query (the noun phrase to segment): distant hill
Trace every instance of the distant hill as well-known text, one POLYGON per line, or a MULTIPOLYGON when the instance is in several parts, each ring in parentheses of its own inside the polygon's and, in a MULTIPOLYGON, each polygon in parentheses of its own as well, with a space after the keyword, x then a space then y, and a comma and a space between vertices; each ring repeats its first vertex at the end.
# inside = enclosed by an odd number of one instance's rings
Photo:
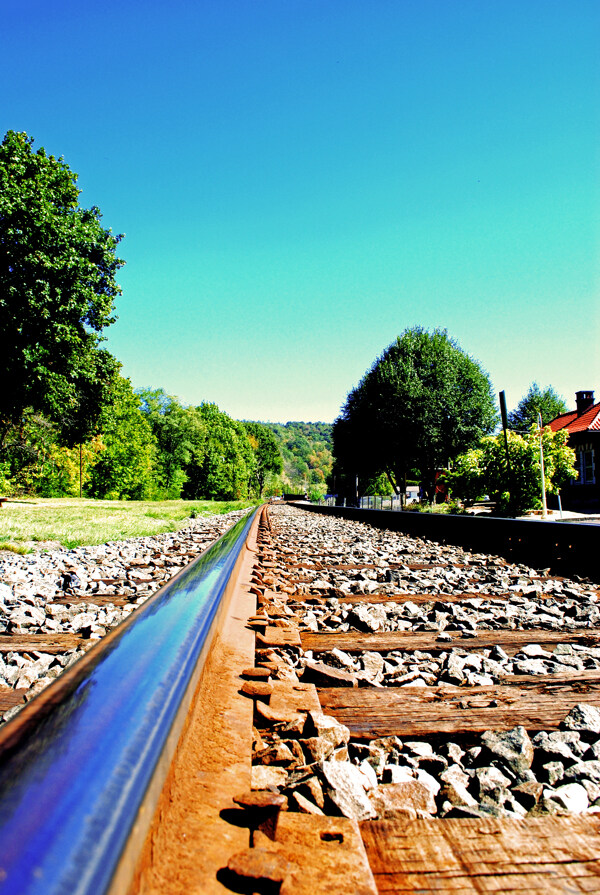
POLYGON ((317 487, 322 494, 326 491, 326 478, 332 470, 332 424, 321 422, 288 422, 284 424, 272 423, 262 423, 273 432, 278 442, 284 461, 284 479, 292 490, 299 491, 317 487))

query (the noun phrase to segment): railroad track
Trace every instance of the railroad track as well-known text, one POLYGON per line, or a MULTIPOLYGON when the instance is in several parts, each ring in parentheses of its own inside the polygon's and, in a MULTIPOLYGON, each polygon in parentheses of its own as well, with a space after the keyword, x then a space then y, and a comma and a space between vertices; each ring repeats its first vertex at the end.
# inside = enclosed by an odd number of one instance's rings
POLYGON ((600 892, 600 624, 597 586, 460 550, 276 505, 244 521, 114 630, 0 730, 0 799, 4 855, 0 861, 0 892, 110 892, 117 893, 260 892, 600 892))

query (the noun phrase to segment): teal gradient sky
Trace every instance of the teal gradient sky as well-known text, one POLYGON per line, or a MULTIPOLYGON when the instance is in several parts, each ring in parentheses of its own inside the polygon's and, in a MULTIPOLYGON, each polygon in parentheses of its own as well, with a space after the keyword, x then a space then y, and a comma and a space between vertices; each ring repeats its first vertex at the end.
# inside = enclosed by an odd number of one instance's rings
POLYGON ((534 381, 553 385, 573 406, 575 389, 600 389, 600 0, 159 0, 84 2, 77 0, 2 0, 0 15, 0 131, 23 130, 80 174, 81 204, 101 207, 105 225, 124 233, 118 322, 107 331, 108 345, 135 386, 161 387, 189 403, 213 401, 235 418, 274 420, 333 420, 349 391, 393 338, 409 326, 442 327, 490 373, 495 390, 505 389, 510 409, 534 381))

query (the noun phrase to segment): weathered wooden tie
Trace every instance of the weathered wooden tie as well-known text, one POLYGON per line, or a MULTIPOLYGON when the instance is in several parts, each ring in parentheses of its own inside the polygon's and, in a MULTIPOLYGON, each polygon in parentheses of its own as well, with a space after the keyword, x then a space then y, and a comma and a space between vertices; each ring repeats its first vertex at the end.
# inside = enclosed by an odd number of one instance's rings
POLYGON ((539 893, 545 895, 574 895, 600 891, 600 817, 535 817, 523 820, 474 819, 418 820, 383 820, 363 822, 361 831, 379 893, 393 894, 450 892, 471 895, 483 893, 539 893))
POLYGON ((514 655, 522 646, 534 643, 551 648, 561 643, 579 644, 590 647, 600 646, 600 629, 576 629, 569 631, 543 630, 536 628, 524 630, 500 630, 484 631, 480 629, 471 635, 462 636, 460 631, 447 631, 452 640, 440 639, 436 632, 383 632, 365 633, 352 631, 344 633, 318 633, 302 632, 301 637, 302 648, 306 651, 325 652, 337 648, 350 653, 368 650, 382 653, 396 651, 412 651, 443 652, 453 648, 457 648, 472 651, 492 648, 497 645, 501 647, 510 655, 514 655))
POLYGON ((530 732, 557 728, 576 702, 582 701, 600 707, 600 682, 589 686, 584 697, 575 695, 570 687, 561 692, 541 681, 537 686, 522 688, 514 686, 444 688, 440 687, 408 687, 396 689, 346 688, 323 688, 318 691, 322 709, 347 726, 354 737, 368 739, 382 736, 423 737, 444 734, 461 735, 467 733, 480 733, 487 730, 509 730, 520 724, 530 732))

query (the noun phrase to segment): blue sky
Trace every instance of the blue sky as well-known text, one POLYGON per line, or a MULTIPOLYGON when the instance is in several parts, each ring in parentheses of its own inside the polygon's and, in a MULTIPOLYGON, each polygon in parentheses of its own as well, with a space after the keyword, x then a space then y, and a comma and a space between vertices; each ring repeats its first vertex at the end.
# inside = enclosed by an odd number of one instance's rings
POLYGON ((389 343, 408 326, 444 327, 489 373, 496 391, 504 388, 510 409, 534 382, 553 385, 572 406, 577 389, 600 389, 600 62, 600 2, 596 0, 228 0, 103 0, 102 4, 68 0, 3 0, 0 21, 0 131, 23 130, 78 173, 82 205, 99 205, 105 225, 123 234, 118 322, 107 331, 108 345, 135 386, 161 387, 188 403, 213 401, 235 418, 273 420, 333 420, 349 391, 389 343))

